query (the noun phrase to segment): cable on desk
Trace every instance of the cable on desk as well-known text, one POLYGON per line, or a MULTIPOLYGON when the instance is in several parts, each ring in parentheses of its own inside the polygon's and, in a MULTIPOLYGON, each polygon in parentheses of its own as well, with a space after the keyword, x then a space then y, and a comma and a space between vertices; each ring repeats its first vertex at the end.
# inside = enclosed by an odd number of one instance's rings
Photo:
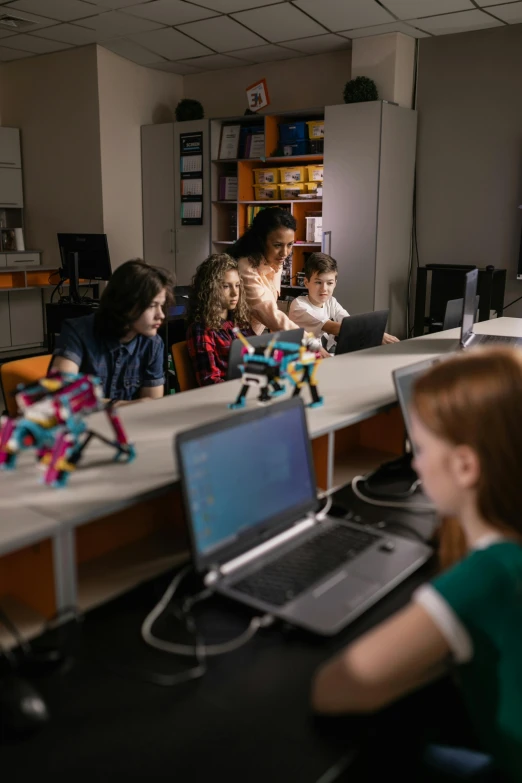
MULTIPOLYGON (((152 632, 153 625, 156 621, 167 608, 183 579, 193 567, 189 564, 176 575, 158 603, 145 619, 142 625, 141 634, 144 641, 151 646, 162 651, 183 656, 195 656, 195 647, 170 642, 155 637, 152 632)), ((222 655, 238 649, 248 642, 257 632, 260 628, 269 626, 273 621, 272 616, 267 614, 261 617, 254 617, 245 631, 235 638, 229 641, 208 646, 204 645, 200 648, 202 652, 207 657, 222 655)), ((191 599, 181 608, 186 617, 186 608, 193 605, 199 601, 209 597, 211 591, 205 590, 200 594, 191 599)))
POLYGON ((383 501, 375 499, 365 494, 359 489, 358 484, 366 478, 363 476, 357 476, 352 479, 351 486, 353 492, 356 496, 358 498, 364 502, 374 506, 386 508, 396 508, 419 513, 434 513, 436 509, 432 504, 411 504, 389 500, 383 501))

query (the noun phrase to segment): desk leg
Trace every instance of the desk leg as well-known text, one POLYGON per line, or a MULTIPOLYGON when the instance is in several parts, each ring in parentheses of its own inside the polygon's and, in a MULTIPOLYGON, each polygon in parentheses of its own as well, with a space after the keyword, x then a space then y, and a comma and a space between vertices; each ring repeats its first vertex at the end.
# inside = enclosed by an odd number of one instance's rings
POLYGON ((56 609, 58 613, 66 609, 77 605, 77 577, 74 532, 73 530, 59 532, 53 539, 53 551, 56 609))

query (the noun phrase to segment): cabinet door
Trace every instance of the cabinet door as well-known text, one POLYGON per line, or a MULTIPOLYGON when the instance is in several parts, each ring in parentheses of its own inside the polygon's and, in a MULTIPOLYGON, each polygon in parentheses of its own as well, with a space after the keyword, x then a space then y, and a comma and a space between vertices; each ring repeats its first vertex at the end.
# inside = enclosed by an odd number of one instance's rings
POLYGON ((19 169, 0 168, 0 206, 13 207, 23 207, 22 171, 19 169))
POLYGON ((323 188, 323 222, 324 250, 337 260, 339 267, 338 281, 335 296, 351 315, 374 310, 379 170, 382 102, 371 102, 350 105, 327 106, 325 111, 324 183, 323 188))
POLYGON ((175 219, 176 275, 177 285, 189 285, 197 267, 210 253, 210 148, 210 125, 208 120, 198 120, 174 124, 174 158, 175 180, 175 219), (203 170, 202 174, 203 204, 203 225, 182 225, 181 216, 180 134, 203 133, 203 170))
POLYGON ((4 167, 21 168, 20 132, 18 128, 0 127, 0 167, 4 167))
POLYGON ((0 348, 11 347, 11 333, 9 309, 9 294, 7 293, 0 293, 0 348))
POLYGON ((148 263, 164 267, 175 273, 174 242, 174 166, 173 162, 174 146, 174 127, 172 123, 143 126, 141 130, 143 221, 144 249, 144 258, 148 263))
POLYGON ((41 292, 38 288, 22 291, 9 292, 9 305, 11 329, 11 343, 12 347, 44 342, 43 315, 41 292))

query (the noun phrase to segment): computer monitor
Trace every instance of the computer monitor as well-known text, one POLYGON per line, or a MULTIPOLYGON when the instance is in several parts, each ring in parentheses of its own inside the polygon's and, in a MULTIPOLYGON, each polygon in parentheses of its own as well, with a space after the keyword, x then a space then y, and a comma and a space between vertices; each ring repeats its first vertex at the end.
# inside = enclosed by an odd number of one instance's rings
POLYGON ((62 277, 70 280, 70 297, 73 302, 80 301, 78 286, 79 279, 108 281, 111 277, 111 265, 107 238, 106 234, 89 234, 57 233, 62 266, 62 277))

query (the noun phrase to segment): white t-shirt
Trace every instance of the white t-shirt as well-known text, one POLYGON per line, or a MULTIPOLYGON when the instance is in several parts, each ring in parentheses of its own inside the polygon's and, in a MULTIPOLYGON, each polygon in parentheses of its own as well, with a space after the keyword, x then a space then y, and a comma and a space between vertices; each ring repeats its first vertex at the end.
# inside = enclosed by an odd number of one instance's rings
POLYGON ((321 306, 316 305, 311 302, 308 296, 299 296, 292 301, 289 312, 289 318, 300 327, 304 328, 305 331, 313 333, 317 339, 314 343, 314 348, 318 349, 321 345, 321 338, 324 334, 327 338, 327 350, 331 351, 335 344, 335 336, 324 333, 323 326, 329 320, 339 323, 349 314, 338 302, 333 296, 321 306))

